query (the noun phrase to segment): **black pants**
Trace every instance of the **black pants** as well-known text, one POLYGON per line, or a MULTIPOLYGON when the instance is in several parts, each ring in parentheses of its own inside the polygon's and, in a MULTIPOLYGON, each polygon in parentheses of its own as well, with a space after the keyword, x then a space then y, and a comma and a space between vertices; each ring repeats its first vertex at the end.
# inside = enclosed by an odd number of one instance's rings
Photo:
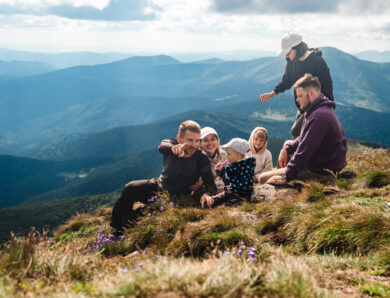
POLYGON ((162 186, 157 178, 153 178, 148 180, 143 180, 133 181, 125 185, 119 198, 115 204, 112 211, 111 226, 118 231, 122 231, 124 227, 131 225, 131 223, 135 221, 140 214, 141 211, 133 210, 133 203, 138 202, 145 203, 146 205, 148 199, 158 192, 163 190, 162 186))
POLYGON ((304 117, 304 113, 299 110, 297 112, 295 121, 292 127, 291 128, 292 139, 294 140, 295 139, 299 136, 300 136, 302 124, 303 124, 304 117))

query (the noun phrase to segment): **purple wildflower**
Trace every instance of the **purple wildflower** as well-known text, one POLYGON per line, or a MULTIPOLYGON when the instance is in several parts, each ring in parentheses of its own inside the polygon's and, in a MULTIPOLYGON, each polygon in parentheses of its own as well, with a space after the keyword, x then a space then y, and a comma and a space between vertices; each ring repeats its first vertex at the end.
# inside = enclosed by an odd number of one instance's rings
POLYGON ((242 245, 241 244, 240 249, 245 250, 246 248, 246 246, 244 245, 242 245))
POLYGON ((164 206, 160 206, 160 210, 163 211, 165 209, 164 206))
POLYGON ((48 241, 49 245, 53 245, 53 242, 50 240, 48 241))
POLYGON ((159 229, 160 233, 161 232, 165 230, 162 228, 159 229))
POLYGON ((225 256, 229 256, 231 253, 232 252, 226 251, 224 253, 225 256))
POLYGON ((137 266, 137 270, 138 269, 142 268, 143 264, 141 263, 137 263, 136 268, 137 266))
POLYGON ((151 262, 151 260, 149 259, 145 262, 148 264, 152 263, 151 262))
POLYGON ((238 249, 237 255, 238 257, 242 257, 243 253, 241 249, 239 251, 238 249))
POLYGON ((122 271, 122 273, 127 273, 128 271, 128 269, 127 268, 123 268, 122 271))
POLYGON ((249 250, 248 255, 249 259, 254 262, 257 260, 256 253, 256 249, 253 247, 252 246, 249 250))
POLYGON ((150 217, 151 215, 151 213, 148 213, 147 216, 150 217))
POLYGON ((174 204, 174 202, 172 201, 169 203, 172 207, 174 204))

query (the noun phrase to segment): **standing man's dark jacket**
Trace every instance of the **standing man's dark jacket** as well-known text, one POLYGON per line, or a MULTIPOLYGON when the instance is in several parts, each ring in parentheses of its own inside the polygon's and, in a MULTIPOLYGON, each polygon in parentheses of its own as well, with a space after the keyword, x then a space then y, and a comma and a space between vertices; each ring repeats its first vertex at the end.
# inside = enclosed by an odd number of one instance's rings
POLYGON ((211 168, 210 162, 206 154, 199 149, 190 157, 179 157, 172 153, 172 146, 177 145, 178 141, 175 139, 164 139, 159 146, 159 150, 163 155, 163 170, 159 178, 163 187, 171 194, 190 194, 189 187, 197 182, 201 176, 206 190, 206 191, 212 193, 216 192, 216 188, 211 168))
POLYGON ((304 121, 302 126, 301 135, 291 143, 284 146, 289 154, 295 153, 293 157, 287 165, 286 174, 286 181, 290 181, 295 179, 300 171, 306 168, 316 173, 327 174, 327 170, 338 172, 344 168, 347 164, 346 160, 347 144, 345 135, 342 126, 334 112, 335 103, 326 98, 324 95, 320 94, 309 107, 305 113, 304 121))
MULTIPOLYGON (((325 61, 322 57, 322 52, 316 49, 312 50, 312 51, 307 58, 302 61, 298 59, 292 61, 288 60, 284 74, 282 80, 274 89, 277 94, 285 91, 286 90, 290 89, 297 80, 304 76, 304 74, 309 73, 318 78, 321 84, 321 93, 325 95, 329 99, 333 101, 334 100, 333 91, 333 85, 329 69, 325 61)), ((294 96, 297 107, 300 108, 299 104, 296 101, 296 95, 294 91, 294 96)))

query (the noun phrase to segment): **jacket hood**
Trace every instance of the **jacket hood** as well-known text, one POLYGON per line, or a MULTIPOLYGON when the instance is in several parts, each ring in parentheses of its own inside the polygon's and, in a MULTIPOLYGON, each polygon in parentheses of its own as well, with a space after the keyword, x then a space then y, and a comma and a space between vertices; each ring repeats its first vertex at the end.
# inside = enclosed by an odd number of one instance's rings
POLYGON ((327 106, 333 109, 334 110, 336 106, 336 104, 335 102, 330 100, 325 96, 321 93, 320 94, 314 101, 310 106, 306 112, 306 117, 307 117, 314 111, 320 107, 325 106, 327 106))
POLYGON ((263 127, 256 127, 251 133, 249 140, 250 149, 253 155, 254 154, 261 154, 267 150, 267 148, 268 138, 269 138, 267 130, 263 127), (260 149, 257 153, 254 146, 253 141, 255 134, 259 131, 264 131, 266 135, 266 140, 264 145, 262 149, 260 149))

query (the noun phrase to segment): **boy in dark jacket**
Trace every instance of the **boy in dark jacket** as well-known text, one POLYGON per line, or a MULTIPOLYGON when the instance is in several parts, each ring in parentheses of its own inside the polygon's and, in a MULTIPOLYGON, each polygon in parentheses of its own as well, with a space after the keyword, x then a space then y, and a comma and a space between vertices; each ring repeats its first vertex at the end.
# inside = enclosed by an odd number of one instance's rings
POLYGON ((224 192, 214 196, 209 196, 208 194, 204 194, 201 199, 202 208, 206 206, 212 207, 223 204, 235 204, 245 199, 250 200, 250 198, 253 193, 253 186, 254 172, 256 161, 254 157, 246 157, 245 155, 250 149, 249 143, 245 140, 240 138, 233 138, 230 142, 222 146, 222 148, 226 149, 228 165, 221 163, 216 165, 217 174, 223 179, 225 185, 224 192))

